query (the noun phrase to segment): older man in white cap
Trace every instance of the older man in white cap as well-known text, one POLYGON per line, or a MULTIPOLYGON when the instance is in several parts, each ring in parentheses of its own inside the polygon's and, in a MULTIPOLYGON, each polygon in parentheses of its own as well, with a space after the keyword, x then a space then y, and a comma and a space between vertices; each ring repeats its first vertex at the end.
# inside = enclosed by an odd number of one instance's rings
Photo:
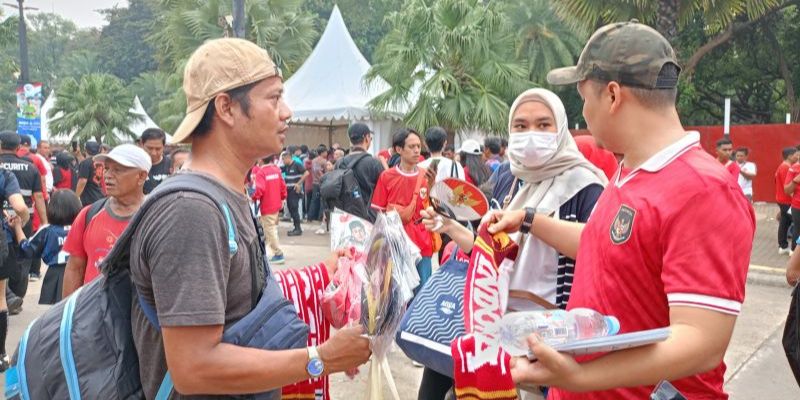
POLYGON ((127 226, 131 218, 140 207, 144 199, 143 187, 151 167, 151 157, 137 145, 125 144, 115 148, 108 153, 96 155, 94 161, 104 163, 104 177, 108 196, 88 205, 79 213, 70 230, 63 248, 69 255, 64 277, 63 296, 67 296, 99 275, 99 265, 127 226))

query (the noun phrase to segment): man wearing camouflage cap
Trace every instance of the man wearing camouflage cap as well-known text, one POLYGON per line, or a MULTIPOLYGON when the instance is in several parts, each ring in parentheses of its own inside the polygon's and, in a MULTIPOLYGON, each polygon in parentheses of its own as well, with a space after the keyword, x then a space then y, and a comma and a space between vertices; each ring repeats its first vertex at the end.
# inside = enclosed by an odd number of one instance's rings
MULTIPOLYGON (((193 144, 191 157, 178 174, 196 174, 204 186, 214 185, 227 206, 224 213, 207 196, 191 191, 182 191, 157 197, 161 185, 150 195, 156 199, 145 211, 133 237, 130 256, 131 276, 142 301, 156 310, 160 331, 145 315, 148 311, 139 306, 133 308, 132 329, 140 363, 140 372, 146 398, 156 398, 157 393, 169 392, 169 376, 175 385, 170 398, 192 398, 196 395, 231 395, 270 392, 270 398, 280 398, 280 387, 353 368, 365 362, 370 354, 368 342, 357 328, 344 328, 318 347, 271 351, 222 343, 223 332, 252 311, 258 266, 263 266, 263 245, 253 221, 245 188, 245 177, 257 160, 281 152, 291 112, 283 99, 283 85, 281 73, 265 50, 246 40, 225 38, 208 41, 194 52, 186 64, 183 85, 187 100, 187 114, 174 135, 174 141, 193 144), (236 231, 232 237, 227 229, 231 222, 236 231)), ((275 290, 265 290, 278 282, 267 278, 259 303, 265 299, 272 300, 275 290)), ((273 304, 279 311, 288 303, 279 295, 273 304)), ((272 312, 256 328, 274 322, 272 312)), ((296 338, 299 331, 279 333, 296 338)), ((328 268, 337 263, 334 258, 325 263, 328 268)), ((295 303, 299 311, 305 309, 303 303, 295 303)), ((290 325, 270 327, 280 330, 290 325)), ((321 267, 320 274, 328 273, 321 267)))
POLYGON ((619 169, 599 200, 587 224, 570 223, 523 210, 490 215, 491 231, 515 231, 524 224, 537 236, 577 262, 568 309, 585 307, 619 318, 622 333, 670 326, 671 338, 657 344, 605 354, 574 358, 556 352, 532 335, 528 341, 539 362, 515 358, 511 374, 516 382, 552 386, 547 399, 647 399, 657 383, 667 379, 688 398, 727 398, 722 388, 725 366, 722 360, 742 304, 749 259, 740 257, 742 251, 750 251, 755 227, 753 210, 729 174, 699 146, 699 133, 683 131, 675 105, 679 68, 672 47, 658 32, 633 20, 601 27, 589 40, 575 66, 551 71, 547 80, 554 85, 575 84, 584 102, 583 113, 593 137, 608 150, 624 156, 619 169))

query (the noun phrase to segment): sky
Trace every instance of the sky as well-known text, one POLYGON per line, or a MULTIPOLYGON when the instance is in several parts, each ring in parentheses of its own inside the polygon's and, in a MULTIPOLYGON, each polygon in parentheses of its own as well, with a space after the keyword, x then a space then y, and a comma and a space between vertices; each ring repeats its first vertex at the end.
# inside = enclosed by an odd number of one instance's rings
MULTIPOLYGON (((44 12, 53 12, 73 21, 80 28, 100 27, 106 23, 102 15, 94 10, 112 8, 115 6, 124 7, 128 5, 128 0, 24 0, 24 7, 35 7, 44 12)), ((5 15, 13 13, 18 13, 16 9, 5 6, 3 6, 3 11, 5 15)), ((11 2, 16 2, 16 0, 5 0, 0 3, 11 2)))

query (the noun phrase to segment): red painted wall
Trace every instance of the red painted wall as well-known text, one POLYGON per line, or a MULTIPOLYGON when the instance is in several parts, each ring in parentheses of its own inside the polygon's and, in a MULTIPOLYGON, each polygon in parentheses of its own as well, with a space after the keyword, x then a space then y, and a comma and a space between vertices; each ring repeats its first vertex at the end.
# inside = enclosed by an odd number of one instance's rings
MULTIPOLYGON (((757 168, 757 175, 753 183, 754 193, 754 201, 775 202, 775 191, 774 174, 777 167, 782 161, 781 153, 783 148, 800 145, 800 124, 768 124, 766 125, 739 125, 731 126, 730 138, 734 148, 745 147, 750 150, 749 161, 755 163, 757 168)), ((723 126, 700 126, 698 127, 686 127, 687 130, 699 131, 701 137, 700 141, 703 148, 716 158, 715 142, 723 136, 723 126)), ((589 134, 588 130, 573 130, 573 135, 589 134)))

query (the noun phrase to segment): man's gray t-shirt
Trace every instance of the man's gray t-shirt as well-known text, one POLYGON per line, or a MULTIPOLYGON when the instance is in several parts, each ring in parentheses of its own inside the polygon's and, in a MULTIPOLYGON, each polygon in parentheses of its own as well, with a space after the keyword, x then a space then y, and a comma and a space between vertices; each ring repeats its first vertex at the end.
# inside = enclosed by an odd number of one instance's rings
MULTIPOLYGON (((160 324, 167 327, 217 325, 223 324, 227 327, 239 320, 252 309, 252 284, 251 259, 257 258, 258 237, 251 217, 248 199, 244 194, 237 193, 208 178, 221 189, 236 227, 238 250, 232 257, 229 251, 227 227, 224 216, 213 201, 205 196, 194 192, 181 192, 170 194, 160 199, 150 207, 133 236, 130 261, 132 279, 143 299, 156 308, 160 324)), ((148 322, 135 300, 132 309, 132 329, 140 364, 140 373, 146 397, 153 400, 166 372, 166 363, 161 334, 148 322)), ((172 399, 209 397, 172 395, 172 399)))

